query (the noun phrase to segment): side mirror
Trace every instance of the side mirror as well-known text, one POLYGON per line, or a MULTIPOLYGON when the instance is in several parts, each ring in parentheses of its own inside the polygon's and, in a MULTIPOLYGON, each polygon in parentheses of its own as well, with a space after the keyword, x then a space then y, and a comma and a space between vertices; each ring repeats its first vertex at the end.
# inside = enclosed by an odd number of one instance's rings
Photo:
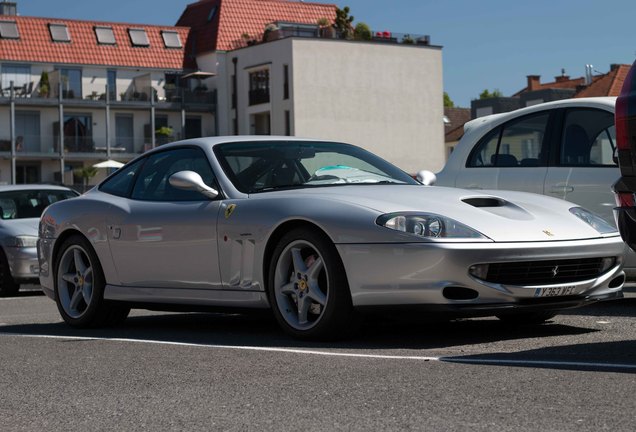
POLYGON ((197 191, 210 199, 214 199, 219 195, 218 191, 206 185, 198 173, 191 171, 180 171, 169 177, 169 184, 177 189, 193 191, 197 191))
POLYGON ((435 184, 437 179, 435 174, 433 172, 426 170, 422 170, 418 172, 416 176, 416 180, 426 186, 431 186, 435 184))

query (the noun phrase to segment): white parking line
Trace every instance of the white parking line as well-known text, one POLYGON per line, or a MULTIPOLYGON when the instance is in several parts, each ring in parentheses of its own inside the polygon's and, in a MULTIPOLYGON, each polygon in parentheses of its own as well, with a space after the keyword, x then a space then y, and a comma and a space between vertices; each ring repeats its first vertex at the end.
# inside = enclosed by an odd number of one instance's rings
POLYGON ((569 367, 586 368, 592 368, 621 371, 628 370, 636 370, 636 364, 559 361, 525 360, 450 357, 442 356, 411 356, 366 354, 312 350, 285 348, 250 346, 221 345, 152 340, 124 338, 107 338, 76 336, 44 335, 13 333, 0 333, 0 335, 7 336, 67 340, 101 341, 135 343, 204 348, 232 350, 290 353, 297 354, 355 358, 398 360, 408 360, 441 362, 467 364, 500 365, 504 366, 565 368, 569 367))

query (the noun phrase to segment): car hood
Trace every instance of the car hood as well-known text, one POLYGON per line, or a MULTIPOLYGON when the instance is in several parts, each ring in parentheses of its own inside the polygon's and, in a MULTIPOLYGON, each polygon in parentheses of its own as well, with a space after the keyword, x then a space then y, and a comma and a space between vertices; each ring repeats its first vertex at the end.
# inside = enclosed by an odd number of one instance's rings
POLYGON ((578 205, 558 199, 530 193, 509 191, 478 191, 431 186, 407 185, 356 185, 270 192, 259 194, 259 198, 264 198, 268 195, 280 197, 284 196, 323 201, 339 201, 344 205, 337 211, 344 211, 347 205, 359 206, 374 210, 381 214, 399 212, 421 212, 432 213, 451 218, 468 226, 497 242, 576 240, 603 237, 600 233, 571 213, 569 209, 578 205))

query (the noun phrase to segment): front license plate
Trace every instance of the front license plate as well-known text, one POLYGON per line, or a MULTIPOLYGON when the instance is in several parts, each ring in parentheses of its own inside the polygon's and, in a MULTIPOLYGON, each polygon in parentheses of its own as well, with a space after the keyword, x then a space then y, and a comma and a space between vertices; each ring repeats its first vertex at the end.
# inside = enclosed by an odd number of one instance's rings
POLYGON ((551 297, 564 296, 576 294, 576 286, 560 286, 556 287, 537 288, 535 292, 535 297, 551 297))

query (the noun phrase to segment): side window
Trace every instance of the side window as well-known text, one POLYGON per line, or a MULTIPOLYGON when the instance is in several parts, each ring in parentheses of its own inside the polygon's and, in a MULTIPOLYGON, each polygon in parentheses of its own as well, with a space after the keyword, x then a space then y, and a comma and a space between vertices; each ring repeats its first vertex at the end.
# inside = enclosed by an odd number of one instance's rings
POLYGON ((194 148, 181 148, 157 153, 148 157, 136 181, 132 194, 132 199, 154 201, 201 201, 209 199, 198 192, 178 189, 170 185, 168 177, 177 172, 187 170, 197 172, 208 186, 214 187, 215 178, 206 156, 201 150, 194 148))
POLYGON ((493 167, 496 158, 497 150, 501 128, 497 128, 490 132, 480 141, 470 157, 467 166, 470 167, 493 167))
POLYGON ((135 176, 145 159, 141 159, 131 165, 122 168, 116 173, 99 186, 99 190, 103 192, 122 197, 126 197, 130 194, 135 176))
POLYGON ((471 155, 467 167, 529 167, 546 166, 546 158, 543 154, 542 149, 550 113, 541 113, 513 120, 492 131, 481 140, 471 155))
POLYGON ((564 166, 615 166, 613 159, 615 144, 614 114, 606 111, 594 109, 573 109, 566 112, 561 142, 561 147, 559 163, 564 166))

